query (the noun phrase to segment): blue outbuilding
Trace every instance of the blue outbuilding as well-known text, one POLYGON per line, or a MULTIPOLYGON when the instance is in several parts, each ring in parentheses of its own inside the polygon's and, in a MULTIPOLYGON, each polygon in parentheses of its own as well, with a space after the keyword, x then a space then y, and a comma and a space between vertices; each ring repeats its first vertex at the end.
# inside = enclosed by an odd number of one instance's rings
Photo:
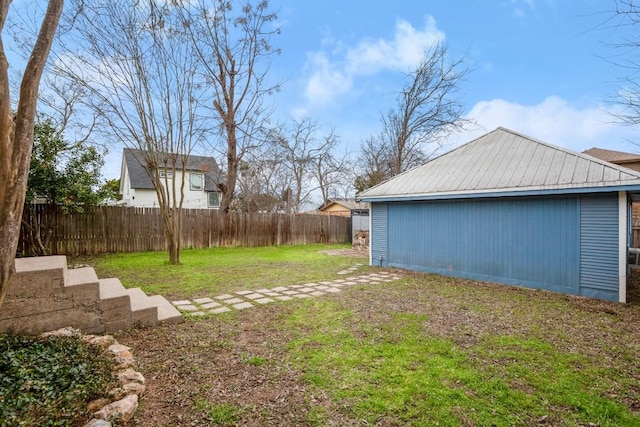
POLYGON ((631 204, 634 199, 640 200, 640 173, 614 164, 548 144, 503 128, 499 128, 430 161, 367 190, 358 195, 359 200, 370 203, 370 264, 376 266, 387 266, 547 290, 626 303, 629 243, 631 236, 631 204))

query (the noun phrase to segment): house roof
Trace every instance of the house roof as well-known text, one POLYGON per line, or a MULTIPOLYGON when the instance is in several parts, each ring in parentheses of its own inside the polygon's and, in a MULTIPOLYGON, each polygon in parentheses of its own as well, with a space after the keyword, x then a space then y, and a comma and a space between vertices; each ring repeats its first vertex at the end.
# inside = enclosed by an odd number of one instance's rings
MULTIPOLYGON (((144 158, 144 152, 140 150, 125 148, 123 151, 123 163, 126 163, 132 188, 137 189, 154 189, 152 181, 146 169, 144 158)), ((190 155, 187 160, 186 169, 191 172, 202 172, 205 176, 205 191, 218 191, 217 183, 221 182, 221 172, 215 158, 209 157, 190 155)), ((181 157, 177 157, 179 163, 181 157)))
POLYGON ((359 194, 358 199, 365 201, 404 200, 423 200, 428 199, 540 194, 629 190, 640 191, 640 173, 587 155, 574 152, 525 136, 501 127, 436 158, 422 165, 390 179, 359 194))
POLYGON ((620 164, 635 162, 640 162, 640 155, 632 153, 624 152, 594 147, 584 151, 583 153, 591 156, 611 163, 620 164))
POLYGON ((336 199, 331 199, 327 201, 327 203, 320 207, 319 210, 322 211, 335 204, 339 205, 349 210, 354 209, 368 209, 368 205, 365 203, 361 203, 353 199, 346 199, 334 198, 336 199))

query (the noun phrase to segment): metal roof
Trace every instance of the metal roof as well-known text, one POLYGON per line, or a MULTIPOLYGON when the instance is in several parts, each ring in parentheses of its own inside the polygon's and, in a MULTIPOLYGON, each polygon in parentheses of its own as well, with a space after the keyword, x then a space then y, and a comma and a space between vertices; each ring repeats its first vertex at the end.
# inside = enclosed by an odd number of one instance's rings
POLYGON ((640 173, 587 155, 574 152, 520 134, 511 130, 500 127, 493 131, 419 166, 360 193, 357 198, 363 201, 421 199, 517 195, 616 190, 632 186, 634 191, 640 190, 640 173))
MULTIPOLYGON (((141 150, 126 148, 123 151, 123 163, 126 163, 132 188, 137 189, 152 189, 154 188, 149 174, 143 164, 145 161, 144 152, 141 150)), ((190 172, 202 172, 205 176, 205 191, 219 191, 217 183, 222 182, 221 173, 215 158, 191 155, 187 158, 186 170, 190 172)), ((180 162, 180 156, 177 161, 180 162)))

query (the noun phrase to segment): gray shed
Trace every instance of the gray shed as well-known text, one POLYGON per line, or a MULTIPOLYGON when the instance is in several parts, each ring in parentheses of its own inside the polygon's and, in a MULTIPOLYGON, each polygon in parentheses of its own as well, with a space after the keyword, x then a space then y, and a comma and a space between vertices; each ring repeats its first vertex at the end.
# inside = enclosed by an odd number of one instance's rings
POLYGON ((626 302, 631 201, 640 196, 640 173, 629 169, 545 143, 504 128, 500 128, 359 194, 359 199, 371 204, 370 264, 387 266, 541 289, 614 301, 626 302))

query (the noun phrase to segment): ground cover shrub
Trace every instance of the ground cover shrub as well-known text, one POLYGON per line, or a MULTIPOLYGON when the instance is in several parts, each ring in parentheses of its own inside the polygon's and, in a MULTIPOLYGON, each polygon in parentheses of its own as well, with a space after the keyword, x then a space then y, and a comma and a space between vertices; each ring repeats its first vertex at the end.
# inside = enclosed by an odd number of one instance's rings
POLYGON ((101 349, 91 344, 83 342, 74 337, 51 337, 46 339, 9 335, 0 335, 0 426, 68 426, 86 418, 89 414, 86 408, 89 401, 105 395, 111 382, 112 361, 102 354, 101 349))

